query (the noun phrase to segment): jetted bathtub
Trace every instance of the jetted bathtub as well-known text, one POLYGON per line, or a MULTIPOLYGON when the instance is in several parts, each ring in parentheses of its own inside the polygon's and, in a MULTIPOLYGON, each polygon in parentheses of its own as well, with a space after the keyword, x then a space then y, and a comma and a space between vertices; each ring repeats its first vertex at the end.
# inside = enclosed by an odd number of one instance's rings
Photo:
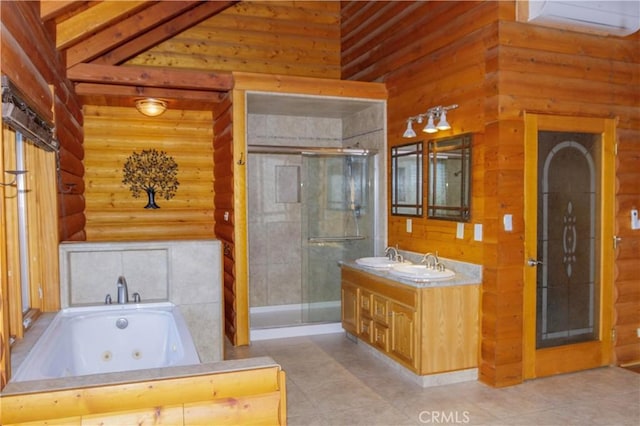
POLYGON ((199 358, 189 330, 177 306, 168 302, 150 303, 66 308, 57 313, 51 323, 13 375, 11 381, 25 381, 164 367, 199 364, 199 358))

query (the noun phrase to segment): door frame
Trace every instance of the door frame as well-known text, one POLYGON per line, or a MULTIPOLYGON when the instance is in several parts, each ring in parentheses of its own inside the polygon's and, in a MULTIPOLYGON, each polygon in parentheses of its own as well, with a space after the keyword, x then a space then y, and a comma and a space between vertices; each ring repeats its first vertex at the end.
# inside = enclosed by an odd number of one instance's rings
POLYGON ((524 290, 523 378, 528 379, 587 369, 611 364, 613 358, 613 301, 615 252, 614 243, 615 211, 615 172, 616 118, 578 117, 570 116, 546 115, 524 112, 525 130, 525 192, 524 197, 525 215, 524 290), (538 130, 598 133, 602 139, 602 161, 599 179, 601 194, 599 203, 600 211, 600 241, 599 296, 600 303, 598 329, 599 340, 566 345, 552 348, 536 349, 536 286, 537 268, 527 266, 527 259, 536 259, 537 255, 538 167, 538 130))

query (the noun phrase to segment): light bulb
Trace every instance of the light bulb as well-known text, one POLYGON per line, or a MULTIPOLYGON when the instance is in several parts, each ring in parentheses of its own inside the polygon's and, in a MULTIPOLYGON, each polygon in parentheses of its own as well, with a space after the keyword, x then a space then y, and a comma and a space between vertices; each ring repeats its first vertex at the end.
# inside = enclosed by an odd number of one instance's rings
POLYGON ((140 99, 136 101, 136 107, 138 111, 144 115, 151 117, 159 116, 165 112, 167 108, 167 103, 162 100, 151 98, 146 98, 144 99, 140 99))

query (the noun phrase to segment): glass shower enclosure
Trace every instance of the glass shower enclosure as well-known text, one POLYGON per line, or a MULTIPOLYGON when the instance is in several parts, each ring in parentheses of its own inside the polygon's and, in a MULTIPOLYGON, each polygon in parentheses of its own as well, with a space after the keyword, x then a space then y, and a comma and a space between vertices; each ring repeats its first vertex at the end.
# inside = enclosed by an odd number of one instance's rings
POLYGON ((375 183, 374 152, 357 149, 285 149, 279 147, 273 150, 263 148, 249 152, 249 166, 258 169, 249 181, 249 266, 250 324, 253 329, 340 322, 340 261, 371 255, 374 251, 375 209, 374 197, 375 183), (274 218, 289 217, 286 225, 274 218), (273 231, 279 227, 283 229, 279 234, 273 231), (287 209, 288 213, 278 213, 280 209, 287 209), (293 221, 292 217, 300 217, 298 222, 293 221))
POLYGON ((373 207, 371 189, 373 180, 370 156, 338 155, 303 155, 303 169, 305 173, 305 181, 303 185, 302 246, 303 272, 302 301, 303 305, 302 318, 303 323, 340 321, 340 261, 366 256, 373 252, 373 207))

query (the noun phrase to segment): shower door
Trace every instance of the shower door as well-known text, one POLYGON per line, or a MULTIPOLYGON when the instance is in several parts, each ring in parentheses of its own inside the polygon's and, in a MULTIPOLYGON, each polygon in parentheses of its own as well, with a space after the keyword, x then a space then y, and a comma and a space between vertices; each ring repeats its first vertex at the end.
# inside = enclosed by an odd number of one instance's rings
POLYGON ((373 156, 333 155, 303 155, 302 220, 302 232, 303 260, 302 271, 303 323, 340 322, 340 272, 339 261, 370 255, 373 251, 374 223, 374 206, 372 193, 374 168, 372 164, 373 156))
POLYGON ((612 265, 613 182, 612 147, 612 120, 556 118, 529 114, 527 118, 526 199, 525 319, 525 378, 538 377, 606 365, 611 358, 612 265))

